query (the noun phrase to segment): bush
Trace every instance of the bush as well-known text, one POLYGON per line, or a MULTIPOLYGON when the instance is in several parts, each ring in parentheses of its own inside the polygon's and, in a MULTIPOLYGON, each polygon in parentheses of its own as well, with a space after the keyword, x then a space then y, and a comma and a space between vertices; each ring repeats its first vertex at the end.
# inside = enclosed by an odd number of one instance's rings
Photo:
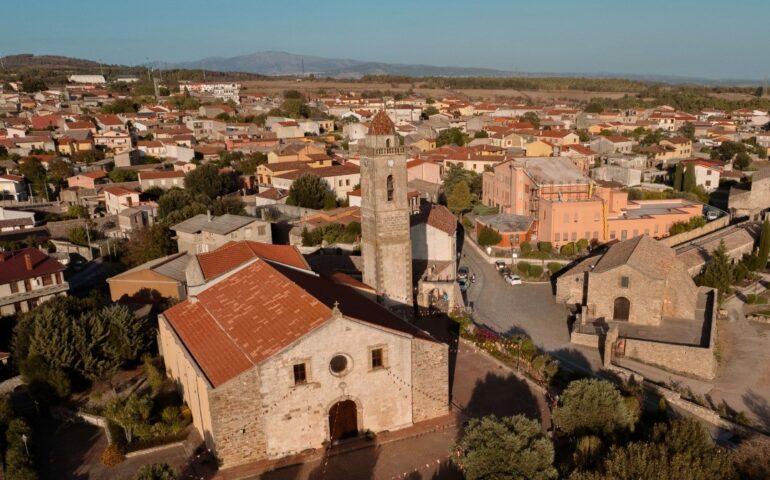
POLYGON ((575 255, 577 250, 575 243, 570 242, 562 246, 560 250, 560 253, 565 256, 570 256, 570 257, 575 255))
POLYGON ((576 246, 579 251, 585 251, 588 249, 589 243, 587 239, 584 238, 577 241, 576 246))
POLYGON ((520 244, 520 250, 523 255, 526 255, 531 253, 533 249, 532 245, 528 242, 524 242, 520 244))
POLYGON ((559 272, 563 267, 560 263, 554 262, 548 262, 547 267, 551 275, 553 275, 559 272))
POLYGON ((153 394, 156 395, 162 390, 164 383, 164 378, 163 374, 154 364, 151 357, 145 354, 144 359, 143 370, 148 383, 150 386, 153 394))
POLYGON ((484 247, 498 245, 502 239, 501 235, 497 231, 487 226, 483 226, 478 235, 478 244, 484 247))
POLYGON ((752 293, 753 294, 748 294, 746 297, 746 303, 749 304, 767 304, 767 299, 761 295, 752 293))
POLYGON ((541 252, 550 254, 552 252, 553 248, 551 242, 540 241, 542 242, 538 242, 538 250, 541 252))
POLYGON ((542 277, 544 271, 542 266, 536 265, 532 265, 529 270, 529 276, 536 279, 542 277))
POLYGON ((524 275, 529 275, 531 266, 528 262, 525 261, 521 261, 517 263, 517 270, 524 275))
POLYGON ((174 470, 168 464, 162 464, 157 463, 143 466, 136 474, 133 478, 133 480, 175 480, 178 478, 174 470))
POLYGON ((105 465, 109 466, 113 466, 117 465, 125 460, 125 457, 115 444, 111 444, 100 454, 100 461, 105 465))

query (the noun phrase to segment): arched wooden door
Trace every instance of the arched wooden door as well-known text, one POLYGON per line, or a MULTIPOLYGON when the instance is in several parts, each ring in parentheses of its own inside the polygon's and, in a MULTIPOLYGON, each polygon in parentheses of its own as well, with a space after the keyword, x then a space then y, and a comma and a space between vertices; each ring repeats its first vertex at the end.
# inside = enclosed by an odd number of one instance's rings
POLYGON ((357 410, 355 402, 351 400, 346 400, 335 403, 329 410, 329 425, 330 437, 332 441, 353 437, 357 436, 358 432, 357 419, 357 410))
POLYGON ((613 320, 627 321, 629 320, 630 306, 630 302, 627 298, 623 297, 619 297, 614 300, 613 315, 613 320))

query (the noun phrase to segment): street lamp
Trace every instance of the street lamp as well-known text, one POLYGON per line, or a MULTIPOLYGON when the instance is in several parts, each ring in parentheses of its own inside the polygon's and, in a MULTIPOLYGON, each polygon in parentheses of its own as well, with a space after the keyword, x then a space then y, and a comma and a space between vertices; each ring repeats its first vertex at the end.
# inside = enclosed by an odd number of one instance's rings
POLYGON ((27 457, 29 457, 28 444, 27 445, 28 437, 26 434, 22 434, 21 437, 22 440, 24 444, 27 457))
POLYGON ((518 257, 518 255, 515 251, 511 254, 512 258, 512 270, 514 270, 516 266, 516 261, 518 257))

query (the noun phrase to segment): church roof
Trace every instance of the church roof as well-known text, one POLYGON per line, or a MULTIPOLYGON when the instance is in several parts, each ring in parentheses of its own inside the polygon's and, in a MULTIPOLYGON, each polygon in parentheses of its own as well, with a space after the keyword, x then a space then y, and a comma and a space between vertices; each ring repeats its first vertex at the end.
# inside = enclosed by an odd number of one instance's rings
POLYGON ((676 259, 674 250, 646 235, 641 235, 628 240, 616 243, 606 252, 596 264, 593 273, 602 273, 622 265, 628 265, 653 278, 665 279, 674 264, 679 263, 676 259))
POLYGON ((395 135, 395 125, 386 113, 382 109, 376 113, 371 122, 369 130, 369 135, 395 135))
POLYGON ((343 316, 411 336, 433 341, 428 334, 399 318, 383 307, 365 297, 343 282, 321 277, 314 273, 264 261, 258 257, 245 267, 164 312, 166 319, 213 387, 217 387, 259 364, 313 331, 333 318, 333 307, 337 301, 343 316))

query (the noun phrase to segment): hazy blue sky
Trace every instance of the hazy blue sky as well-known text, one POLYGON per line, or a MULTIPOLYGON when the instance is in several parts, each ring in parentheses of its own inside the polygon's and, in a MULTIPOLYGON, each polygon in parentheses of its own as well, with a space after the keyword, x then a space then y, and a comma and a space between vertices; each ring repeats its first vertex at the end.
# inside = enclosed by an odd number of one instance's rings
POLYGON ((110 0, 26 0, 3 2, 3 31, 0 37, 0 56, 17 53, 58 54, 124 64, 144 63, 146 59, 168 61, 196 60, 208 56, 232 56, 265 50, 383 62, 482 67, 531 72, 601 72, 698 76, 716 78, 770 78, 770 0, 649 0, 645 1, 565 0, 492 0, 488 1, 420 0, 405 1, 293 0, 134 0, 129 2, 110 0))

